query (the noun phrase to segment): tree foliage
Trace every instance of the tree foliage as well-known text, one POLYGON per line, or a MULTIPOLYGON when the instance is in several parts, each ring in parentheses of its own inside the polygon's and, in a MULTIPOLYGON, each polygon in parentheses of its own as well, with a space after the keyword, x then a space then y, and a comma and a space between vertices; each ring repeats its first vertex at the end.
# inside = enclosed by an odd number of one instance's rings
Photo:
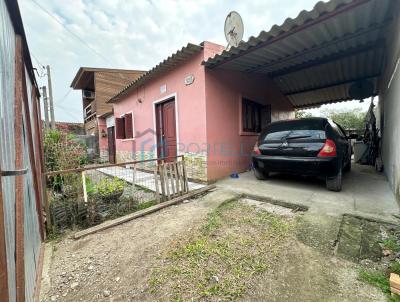
POLYGON ((326 109, 322 111, 322 115, 333 120, 346 129, 354 129, 361 130, 365 128, 364 122, 364 118, 366 113, 360 108, 355 108, 351 110, 341 109, 326 109))
POLYGON ((44 153, 46 169, 48 171, 53 171, 66 169, 77 168, 87 163, 87 149, 85 145, 77 140, 75 136, 62 131, 56 130, 50 130, 45 133, 44 138, 44 153))
POLYGON ((307 118, 312 117, 312 113, 310 112, 304 111, 306 110, 301 110, 297 109, 296 111, 295 109, 295 118, 298 119, 303 118, 307 118))

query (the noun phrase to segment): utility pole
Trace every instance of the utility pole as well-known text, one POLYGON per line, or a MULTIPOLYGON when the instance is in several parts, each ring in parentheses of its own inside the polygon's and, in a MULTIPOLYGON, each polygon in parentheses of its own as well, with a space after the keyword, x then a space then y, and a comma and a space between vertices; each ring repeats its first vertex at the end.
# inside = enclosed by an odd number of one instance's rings
POLYGON ((47 91, 46 86, 43 86, 42 89, 43 101, 44 105, 44 109, 45 125, 45 129, 48 130, 49 128, 49 109, 47 95, 47 91))
POLYGON ((51 127, 54 131, 55 127, 55 119, 54 110, 53 99, 52 88, 51 75, 50 66, 48 65, 46 66, 47 72, 48 81, 49 97, 50 115, 51 127))

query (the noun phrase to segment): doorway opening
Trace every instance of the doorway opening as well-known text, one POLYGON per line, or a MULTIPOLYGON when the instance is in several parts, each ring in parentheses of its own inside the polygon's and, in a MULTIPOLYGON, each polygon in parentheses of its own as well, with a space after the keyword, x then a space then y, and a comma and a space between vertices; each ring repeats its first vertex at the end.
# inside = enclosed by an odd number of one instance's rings
POLYGON ((170 157, 177 157, 177 139, 176 118, 175 101, 175 97, 169 99, 164 102, 155 104, 156 129, 157 145, 157 158, 170 157))

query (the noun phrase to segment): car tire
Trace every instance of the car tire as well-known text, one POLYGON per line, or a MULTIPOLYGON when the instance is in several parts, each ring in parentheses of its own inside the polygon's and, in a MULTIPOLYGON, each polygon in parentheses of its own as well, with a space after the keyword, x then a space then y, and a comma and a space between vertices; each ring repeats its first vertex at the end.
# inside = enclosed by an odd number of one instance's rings
POLYGON ((327 177, 326 180, 326 187, 328 190, 337 192, 341 191, 342 187, 342 169, 341 167, 337 175, 333 177, 327 177))
POLYGON ((344 166, 343 171, 344 172, 350 172, 351 170, 351 159, 349 159, 348 163, 344 166))
POLYGON ((253 169, 255 177, 259 180, 264 180, 268 178, 268 173, 260 170, 256 168, 253 169))

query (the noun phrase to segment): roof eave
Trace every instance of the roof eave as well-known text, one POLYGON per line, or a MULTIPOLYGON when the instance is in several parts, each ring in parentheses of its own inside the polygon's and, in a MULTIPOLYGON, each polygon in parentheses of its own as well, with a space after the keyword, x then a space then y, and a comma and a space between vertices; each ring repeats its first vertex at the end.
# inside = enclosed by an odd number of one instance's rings
POLYGON ((116 103, 121 100, 124 96, 129 94, 132 90, 144 84, 148 81, 170 71, 174 67, 183 62, 178 60, 182 58, 184 62, 185 61, 201 51, 204 47, 201 45, 189 43, 187 45, 170 56, 158 64, 150 70, 129 84, 108 101, 105 103, 116 103), (173 66, 164 71, 162 68, 168 65, 168 63, 170 66, 172 61, 173 66), (176 60, 176 62, 173 61, 176 60))

